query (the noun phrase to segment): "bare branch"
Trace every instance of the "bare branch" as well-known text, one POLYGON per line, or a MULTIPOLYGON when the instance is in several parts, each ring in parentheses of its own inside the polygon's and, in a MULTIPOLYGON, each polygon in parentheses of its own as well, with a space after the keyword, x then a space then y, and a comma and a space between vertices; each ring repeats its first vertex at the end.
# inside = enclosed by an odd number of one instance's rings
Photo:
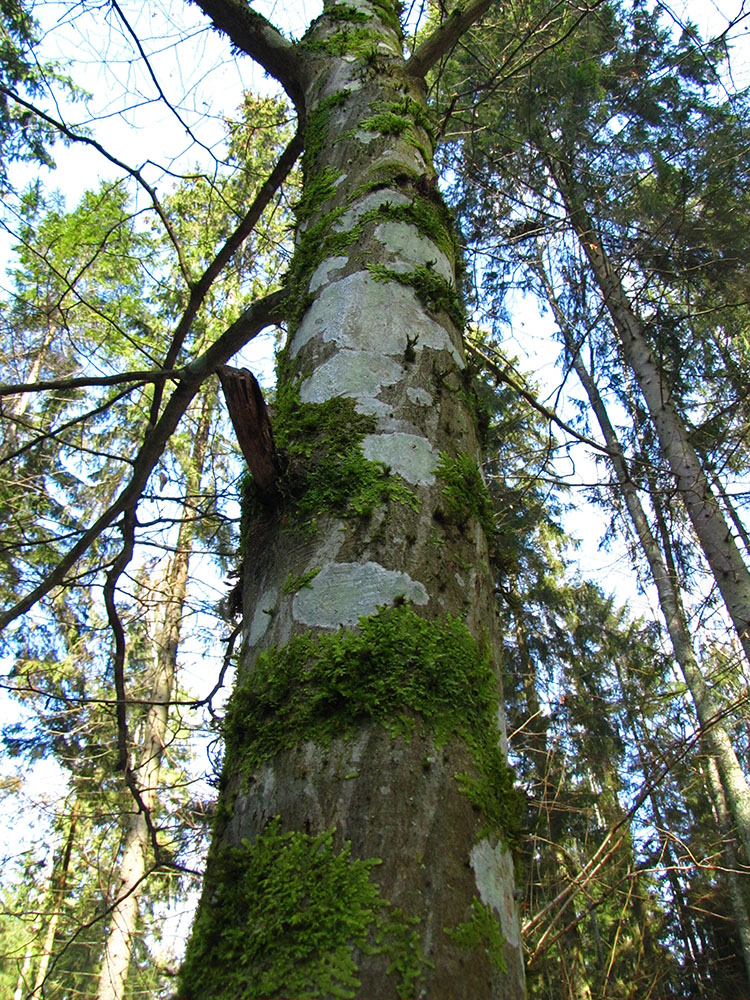
POLYGON ((207 152, 214 156, 212 149, 199 140, 174 106, 167 98, 161 86, 142 44, 135 31, 116 0, 110 0, 111 5, 135 44, 155 87, 161 99, 174 115, 196 145, 200 146, 207 152))
POLYGON ((0 631, 26 612, 55 588, 63 583, 70 569, 102 533, 125 511, 138 500, 151 474, 184 413, 205 379, 265 327, 281 322, 287 291, 281 290, 255 302, 194 362, 185 369, 184 377, 172 394, 159 421, 146 435, 140 450, 133 462, 133 471, 130 479, 117 498, 99 517, 40 584, 21 600, 0 616, 0 631))
POLYGON ((116 385, 132 382, 138 385, 159 381, 163 379, 174 379, 178 380, 184 375, 184 369, 177 369, 165 370, 161 369, 154 371, 134 371, 111 376, 91 377, 79 377, 42 380, 29 383, 0 383, 0 397, 47 391, 60 391, 85 387, 92 387, 116 385))
MULTIPOLYGON (((177 327, 164 362, 164 369, 172 368, 197 312, 213 282, 254 228, 271 199, 288 175, 302 150, 302 136, 298 131, 285 149, 273 170, 259 190, 247 213, 208 266, 198 281, 192 286, 189 301, 177 327)), ((150 421, 154 426, 157 420, 164 386, 157 381, 151 408, 150 421)))
POLYGON ((280 473, 280 462, 276 451, 271 423, 261 388, 250 370, 221 365, 217 370, 230 417, 241 449, 253 477, 259 501, 270 504, 278 501, 277 481, 280 473))
POLYGON ((538 412, 579 441, 609 456, 614 454, 610 449, 581 433, 564 421, 552 410, 542 404, 535 396, 516 381, 500 366, 471 343, 467 341, 467 348, 487 369, 491 374, 514 390, 538 412))
POLYGON ((292 101, 301 118, 304 112, 304 101, 301 83, 300 58, 295 44, 286 39, 269 21, 251 8, 246 0, 192 0, 210 19, 215 27, 226 35, 236 47, 250 56, 281 84, 292 101))
POLYGON ((471 0, 464 8, 459 4, 430 36, 416 48, 406 65, 407 72, 416 77, 424 77, 431 67, 454 47, 465 31, 484 15, 494 0, 471 0))

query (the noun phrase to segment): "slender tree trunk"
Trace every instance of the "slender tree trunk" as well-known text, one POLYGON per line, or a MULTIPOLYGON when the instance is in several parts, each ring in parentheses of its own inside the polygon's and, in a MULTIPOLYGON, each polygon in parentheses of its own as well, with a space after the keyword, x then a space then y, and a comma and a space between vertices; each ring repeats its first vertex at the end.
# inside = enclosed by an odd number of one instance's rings
MULTIPOLYGON (((700 949, 689 918, 686 898, 677 873, 677 862, 675 858, 668 826, 664 819, 659 797, 658 786, 651 785, 649 795, 653 818, 662 844, 662 855, 664 859, 664 867, 676 912, 682 938, 686 962, 690 972, 692 988, 701 996, 705 995, 705 987, 700 971, 702 965, 700 949)), ((623 693, 623 702, 630 730, 635 739, 639 759, 644 780, 648 780, 648 775, 651 768, 651 755, 644 747, 643 733, 647 731, 642 706, 637 705, 635 714, 632 708, 631 701, 625 694, 623 671, 619 658, 614 661, 620 689, 623 693), (637 715, 642 721, 638 722, 637 715)))
POLYGON ((750 857, 750 789, 726 728, 723 724, 720 710, 707 685, 695 656, 678 588, 654 536, 629 471, 622 449, 594 380, 584 364, 552 289, 547 285, 548 299, 571 355, 574 368, 587 394, 609 452, 609 457, 639 541, 650 568, 675 655, 696 708, 706 748, 717 761, 722 781, 747 857, 750 857))
POLYGON ((619 339, 624 358, 634 374, 654 425, 662 451, 669 465, 681 498, 746 655, 750 662, 750 573, 713 493, 698 456, 690 441, 684 424, 665 386, 651 348, 645 336, 640 318, 636 314, 619 277, 604 249, 596 229, 576 194, 574 182, 564 168, 549 168, 566 205, 573 226, 586 255, 619 339))
MULTIPOLYGON (((512 616, 525 702, 524 752, 528 757, 533 777, 533 794, 538 804, 534 832, 524 860, 531 880, 536 869, 539 873, 543 903, 559 895, 571 881, 567 857, 559 845, 566 837, 566 816, 558 800, 564 797, 556 787, 554 760, 554 749, 549 742, 549 720, 542 711, 538 698, 536 664, 529 651, 521 598, 514 580, 507 601, 512 616)), ((581 941, 580 925, 576 923, 560 937, 556 951, 556 986, 561 1000, 591 1000, 591 989, 581 941)), ((537 899, 528 891, 527 903, 533 913, 537 899)))
MULTIPOLYGON (((4 418, 0 443, 0 457, 9 455, 17 446, 18 434, 18 421, 23 417, 32 399, 32 393, 21 393, 3 402, 4 418)), ((36 382, 48 349, 55 335, 55 329, 50 323, 38 348, 35 352, 28 370, 24 376, 27 383, 36 382)))
POLYGON ((122 1000, 131 960, 134 935, 138 932, 139 900, 148 871, 152 845, 149 821, 157 802, 159 775, 167 730, 169 711, 175 681, 181 625, 187 590, 188 571, 195 524, 189 501, 198 494, 207 445, 215 396, 214 392, 205 395, 186 477, 186 500, 174 555, 162 585, 158 587, 157 625, 153 633, 155 672, 148 713, 144 725, 137 772, 142 798, 149 815, 142 811, 130 812, 126 826, 116 900, 112 909, 98 985, 97 1000, 122 1000))
POLYGON ((377 1000, 416 996, 470 1000, 524 996, 521 948, 508 841, 517 805, 500 749, 498 639, 487 535, 493 536, 489 499, 478 468, 479 451, 463 357, 453 231, 437 190, 423 84, 405 65, 395 7, 389 0, 358 0, 356 7, 329 5, 295 50, 301 60, 307 130, 296 249, 290 272, 289 339, 280 361, 274 415, 275 442, 286 459, 278 507, 247 506, 244 582, 246 649, 225 724, 226 752, 218 819, 204 889, 182 975, 180 994, 185 1000, 344 995, 377 1000))
POLYGON ((37 934, 41 926, 41 921, 37 918, 34 923, 32 931, 32 936, 27 944, 22 965, 18 976, 15 990, 13 996, 13 1000, 23 1000, 27 996, 28 980, 32 965, 34 954, 34 945, 37 934))
POLYGON ((736 841, 717 763, 712 757, 707 757, 705 772, 706 785, 713 805, 718 825, 724 839, 724 849, 727 870, 726 872, 735 924, 742 951, 748 981, 750 985, 750 916, 748 909, 747 900, 740 881, 740 869, 735 848, 736 841))
POLYGON ((54 908, 48 922, 41 956, 30 997, 42 997, 45 984, 54 952, 54 945, 61 912, 63 898, 66 889, 71 858, 78 818, 78 803, 75 799, 71 810, 68 830, 62 856, 58 867, 53 876, 51 890, 52 903, 54 908))

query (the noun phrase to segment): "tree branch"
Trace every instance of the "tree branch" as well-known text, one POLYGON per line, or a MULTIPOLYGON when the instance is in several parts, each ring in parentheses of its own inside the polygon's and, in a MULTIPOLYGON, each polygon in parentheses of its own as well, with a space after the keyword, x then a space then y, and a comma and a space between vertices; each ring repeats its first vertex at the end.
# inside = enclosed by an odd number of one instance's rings
POLYGON ((93 543, 115 520, 122 513, 138 500, 151 474, 184 413, 205 379, 265 327, 281 322, 287 293, 283 289, 253 303, 197 360, 184 369, 184 376, 170 398, 158 423, 146 435, 142 446, 133 462, 133 471, 130 479, 117 498, 100 516, 41 583, 22 599, 0 616, 0 631, 29 610, 52 590, 63 583, 68 572, 93 543))
POLYGON ((138 384, 145 384, 165 379, 180 379, 184 373, 184 369, 161 370, 153 370, 133 371, 111 376, 91 377, 75 377, 44 380, 28 383, 0 383, 0 397, 36 392, 49 391, 61 391, 85 387, 92 387, 116 385, 131 382, 138 384))
POLYGON ((452 49, 467 29, 483 16, 494 0, 471 0, 463 7, 459 4, 429 37, 419 44, 406 64, 406 71, 415 77, 424 77, 431 67, 444 55, 452 49))
POLYGON ((304 115, 304 102, 301 79, 299 54, 294 43, 288 40, 264 17, 250 8, 246 0, 192 0, 210 19, 215 27, 226 35, 236 47, 258 62, 264 69, 280 83, 294 104, 300 117, 304 115))
POLYGON ((615 454, 607 447, 581 433, 564 421, 552 410, 545 406, 530 392, 509 376, 507 372, 470 342, 467 342, 467 348, 490 373, 515 391, 539 413, 579 441, 611 457, 615 454))
MULTIPOLYGON (((302 138, 299 130, 285 149, 274 168, 258 192, 251 206, 235 230, 230 235, 200 278, 191 288, 189 301, 179 322, 164 360, 163 368, 168 369, 173 367, 185 338, 202 303, 214 280, 248 236, 258 221, 271 199, 288 175, 302 150, 302 138)), ((154 426, 157 420, 163 392, 163 383, 156 382, 150 414, 150 421, 154 426)))

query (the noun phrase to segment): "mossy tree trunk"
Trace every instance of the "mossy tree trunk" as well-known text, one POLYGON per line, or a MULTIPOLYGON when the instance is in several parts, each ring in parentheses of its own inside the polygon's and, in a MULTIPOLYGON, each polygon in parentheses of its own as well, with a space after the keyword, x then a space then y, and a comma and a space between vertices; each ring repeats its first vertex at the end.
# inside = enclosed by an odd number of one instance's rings
POLYGON ((217 822, 201 903, 182 974, 180 997, 349 997, 386 1000, 402 997, 521 998, 524 986, 510 844, 520 809, 503 756, 495 608, 489 561, 494 530, 490 502, 477 464, 479 449, 462 347, 462 307, 457 285, 458 252, 453 227, 437 190, 422 75, 488 4, 471 3, 405 61, 398 17, 391 0, 357 0, 356 6, 330 4, 299 44, 289 43, 241 3, 200 3, 217 26, 279 78, 296 104, 304 127, 303 193, 298 208, 297 244, 287 286, 288 343, 279 360, 273 427, 282 467, 277 505, 264 506, 250 488, 245 511, 244 652, 225 725, 226 754, 217 822))

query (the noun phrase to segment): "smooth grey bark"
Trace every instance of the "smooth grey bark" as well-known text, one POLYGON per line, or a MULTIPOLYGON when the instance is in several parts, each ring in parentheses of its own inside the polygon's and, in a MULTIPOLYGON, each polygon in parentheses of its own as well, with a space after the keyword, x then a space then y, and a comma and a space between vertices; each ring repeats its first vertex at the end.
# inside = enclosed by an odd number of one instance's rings
POLYGON ((750 662, 750 573, 714 495, 699 458, 689 439, 686 427, 668 393, 639 318, 602 244, 601 238, 577 195, 574 181, 566 168, 549 165, 550 171, 567 209, 571 222, 589 263, 618 336, 624 359, 634 374, 656 431, 661 449, 670 467, 678 491, 745 653, 750 662))
MULTIPOLYGON (((297 47, 307 130, 303 187, 290 289, 291 327, 281 366, 277 398, 298 394, 298 406, 327 407, 334 399, 349 402, 353 419, 370 421, 358 450, 413 499, 380 501, 368 516, 346 516, 336 509, 318 511, 314 524, 296 524, 294 508, 256 512, 247 524, 244 582, 245 650, 238 671, 238 689, 297 638, 319 639, 351 632, 385 608, 410 608, 435 626, 459 618, 488 655, 499 678, 497 622, 486 535, 474 516, 452 522, 438 468, 442 456, 480 458, 474 420, 467 405, 461 333, 446 310, 448 301, 414 289, 421 279, 444 291, 455 287, 455 260, 441 224, 418 223, 415 206, 434 219, 442 219, 426 117, 423 81, 407 69, 391 3, 358 0, 355 8, 329 5, 297 47)), ((237 930, 228 914, 215 911, 223 891, 222 868, 242 850, 252 856, 278 816, 282 831, 307 843, 332 830, 334 850, 376 864, 370 877, 389 911, 404 913, 419 955, 418 977, 407 994, 466 1000, 519 1000, 524 994, 522 953, 509 850, 467 796, 457 775, 475 773, 475 762, 461 738, 442 742, 415 710, 411 739, 364 715, 324 740, 306 732, 243 774, 241 746, 230 747, 204 892, 186 962, 193 975, 179 987, 186 1000, 198 1000, 198 986, 237 930), (481 912, 503 937, 501 961, 488 943, 469 944, 460 933, 481 912)), ((378 947, 356 951, 357 998, 392 1000, 405 995, 387 955, 378 947)), ((273 968, 275 996, 292 996, 283 972, 273 968)), ((214 996, 236 969, 215 967, 214 996)), ((252 39, 245 39, 246 51, 255 56, 252 39)))
POLYGON ((97 1000, 123 1000, 139 918, 139 901, 152 864, 152 828, 148 823, 158 802, 159 777, 168 729, 169 713, 176 677, 181 627, 187 594, 188 573, 196 522, 188 505, 198 495, 216 396, 215 390, 205 394, 185 478, 186 501, 176 543, 175 552, 162 582, 156 585, 149 599, 157 602, 154 609, 156 619, 151 638, 154 673, 149 710, 143 725, 141 743, 137 750, 138 762, 135 771, 143 802, 150 815, 141 810, 128 813, 126 822, 116 899, 109 915, 109 927, 98 981, 97 1000))
POLYGON ((546 290, 547 297, 570 354, 573 366, 586 393, 609 451, 609 458, 638 539, 649 566, 676 659, 694 703, 701 727, 703 741, 719 767, 722 781, 746 854, 750 859, 750 788, 722 719, 722 713, 706 683, 695 655, 678 587, 654 535, 632 478, 621 446, 593 377, 584 364, 563 312, 545 275, 538 270, 546 290))

